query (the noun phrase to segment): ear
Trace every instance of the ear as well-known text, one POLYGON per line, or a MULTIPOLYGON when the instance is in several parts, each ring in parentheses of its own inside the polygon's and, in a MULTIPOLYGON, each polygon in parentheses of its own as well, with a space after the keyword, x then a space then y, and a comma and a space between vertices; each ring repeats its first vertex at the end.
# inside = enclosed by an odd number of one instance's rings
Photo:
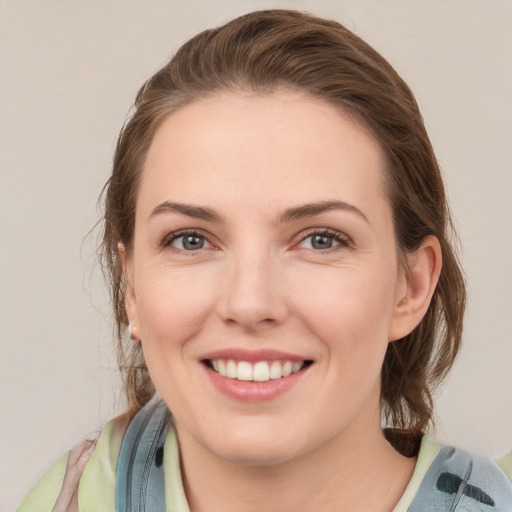
POLYGON ((421 321, 428 309, 433 294, 438 282, 442 266, 442 254, 439 242, 435 236, 427 236, 421 244, 418 250, 406 255, 406 267, 403 271, 403 278, 406 286, 400 286, 391 322, 388 340, 393 341, 400 339, 408 335, 421 321))
POLYGON ((128 258, 126 249, 123 243, 119 242, 118 245, 118 254, 122 264, 123 272, 125 283, 125 306, 130 326, 130 336, 134 341, 139 342, 140 338, 139 330, 140 326, 138 312, 137 304, 133 280, 133 262, 128 258))

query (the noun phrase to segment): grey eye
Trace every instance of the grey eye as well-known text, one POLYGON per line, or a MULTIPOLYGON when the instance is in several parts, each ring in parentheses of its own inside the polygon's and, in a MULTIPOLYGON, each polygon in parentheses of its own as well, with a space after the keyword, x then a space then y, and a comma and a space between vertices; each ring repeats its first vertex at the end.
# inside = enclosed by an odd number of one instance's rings
POLYGON ((332 237, 324 235, 313 235, 311 238, 311 246, 315 249, 327 249, 332 247, 334 241, 332 237))
POLYGON ((301 241, 298 247, 309 249, 322 250, 326 250, 331 248, 340 244, 340 242, 336 240, 334 236, 332 235, 320 233, 316 233, 308 236, 301 241))
POLYGON ((206 242, 205 238, 200 236, 194 235, 183 235, 176 238, 172 243, 173 246, 179 249, 187 251, 193 251, 198 250, 204 248, 206 242))

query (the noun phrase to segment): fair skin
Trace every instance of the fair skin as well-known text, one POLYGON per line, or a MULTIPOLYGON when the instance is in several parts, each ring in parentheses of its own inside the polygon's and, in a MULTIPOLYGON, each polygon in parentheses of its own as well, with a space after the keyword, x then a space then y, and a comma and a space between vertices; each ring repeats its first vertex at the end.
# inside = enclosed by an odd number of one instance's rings
POLYGON ((380 421, 380 374, 387 344, 408 334, 424 316, 439 275, 441 260, 438 240, 429 236, 415 255, 408 255, 409 270, 406 276, 398 262, 391 210, 384 184, 384 157, 378 144, 366 130, 328 104, 301 93, 283 90, 267 95, 220 93, 198 100, 169 116, 157 131, 147 156, 137 200, 134 246, 128 259, 120 246, 126 274, 126 306, 131 326, 135 325, 154 384, 173 413, 178 436, 185 489, 192 512, 241 511, 391 511, 411 478, 415 460, 400 456, 383 437, 380 421), (282 373, 269 379, 271 367, 282 373))

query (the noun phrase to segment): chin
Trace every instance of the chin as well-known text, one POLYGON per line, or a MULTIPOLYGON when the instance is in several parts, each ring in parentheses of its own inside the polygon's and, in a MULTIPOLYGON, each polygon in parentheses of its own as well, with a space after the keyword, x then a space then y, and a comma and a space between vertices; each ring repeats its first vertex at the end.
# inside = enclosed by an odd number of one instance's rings
POLYGON ((272 466, 284 463, 295 458, 301 454, 297 450, 282 446, 263 446, 257 443, 253 443, 252 447, 246 444, 242 446, 234 445, 227 447, 220 447, 215 455, 225 461, 235 464, 247 466, 272 466))
POLYGON ((300 456, 308 448, 303 445, 302 436, 295 435, 291 431, 276 428, 272 429, 262 427, 259 429, 254 427, 250 429, 234 428, 229 429, 229 436, 216 437, 204 444, 214 455, 223 460, 236 464, 260 466, 269 466, 286 462, 300 456))

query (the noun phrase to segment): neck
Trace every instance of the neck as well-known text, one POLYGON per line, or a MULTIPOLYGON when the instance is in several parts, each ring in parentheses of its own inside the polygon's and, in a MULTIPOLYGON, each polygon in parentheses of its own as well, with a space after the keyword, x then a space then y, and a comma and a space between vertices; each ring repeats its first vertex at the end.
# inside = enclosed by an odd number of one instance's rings
POLYGON ((229 509, 241 512, 253 512, 270 509, 276 512, 321 510, 325 512, 357 512, 361 511, 390 512, 401 497, 412 475, 416 459, 408 459, 396 452, 386 440, 381 430, 380 422, 371 429, 366 428, 364 437, 356 428, 355 437, 346 433, 330 440, 315 450, 288 461, 267 465, 250 465, 230 462, 219 458, 178 431, 184 485, 191 512, 224 512, 229 509))

